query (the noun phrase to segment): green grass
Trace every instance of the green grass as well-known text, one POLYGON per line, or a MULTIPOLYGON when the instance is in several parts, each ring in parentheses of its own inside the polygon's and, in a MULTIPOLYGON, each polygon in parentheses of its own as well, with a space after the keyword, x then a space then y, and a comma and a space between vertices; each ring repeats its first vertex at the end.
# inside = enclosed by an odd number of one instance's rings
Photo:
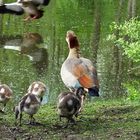
POLYGON ((60 122, 57 114, 56 105, 46 104, 47 105, 42 105, 40 109, 36 115, 33 117, 35 117, 37 122, 39 122, 44 125, 32 126, 26 125, 24 124, 28 119, 28 115, 24 114, 22 122, 23 124, 21 127, 14 126, 14 116, 13 111, 9 110, 6 115, 2 114, 0 114, 0 138, 2 139, 6 138, 25 139, 45 139, 58 140, 63 138, 68 139, 74 139, 78 140, 80 139, 91 140, 89 139, 108 140, 116 139, 119 140, 126 140, 124 139, 131 140, 136 139, 140 137, 140 104, 137 102, 128 102, 124 100, 105 100, 95 99, 91 101, 85 101, 84 107, 81 114, 79 116, 76 120, 77 124, 75 125, 71 125, 70 124, 68 128, 63 128, 64 124, 65 126, 66 121, 65 119, 60 122))

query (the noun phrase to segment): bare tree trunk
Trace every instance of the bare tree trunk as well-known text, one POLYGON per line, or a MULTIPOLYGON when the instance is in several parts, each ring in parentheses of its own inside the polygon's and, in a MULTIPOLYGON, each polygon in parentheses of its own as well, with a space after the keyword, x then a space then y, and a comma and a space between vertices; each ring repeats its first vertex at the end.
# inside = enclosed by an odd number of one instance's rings
POLYGON ((132 0, 132 17, 136 17, 136 0, 132 0))
POLYGON ((3 15, 0 15, 0 35, 2 35, 2 33, 3 27, 2 29, 3 23, 3 15))
POLYGON ((127 7, 128 11, 128 19, 129 19, 136 16, 136 0, 129 0, 128 3, 128 9, 127 7))
MULTIPOLYGON (((122 68, 123 64, 122 58, 122 54, 121 50, 117 47, 119 46, 114 45, 113 48, 113 58, 112 71, 114 74, 114 86, 112 90, 114 91, 114 96, 120 96, 122 95, 121 90, 122 75, 122 71, 123 67, 122 68)), ((116 22, 119 23, 120 23, 122 13, 121 13, 123 8, 124 0, 120 0, 119 3, 119 5, 117 13, 118 16, 116 18, 116 22)), ((115 34, 118 39, 119 36, 119 30, 116 30, 115 34)))
POLYGON ((132 0, 129 0, 128 3, 128 19, 129 19, 133 16, 131 15, 132 13, 131 14, 132 6, 132 0))
POLYGON ((93 49, 93 59, 94 63, 96 63, 97 57, 97 53, 99 46, 100 39, 101 27, 101 14, 100 16, 101 13, 100 8, 101 10, 100 6, 99 1, 95 1, 95 12, 94 10, 95 15, 94 18, 95 16, 94 25, 94 34, 92 36, 93 39, 91 39, 92 41, 91 40, 91 45, 93 49))
MULTIPOLYGON (((128 3, 128 19, 130 19, 136 17, 136 0, 129 0, 128 3)), ((133 63, 130 59, 129 63, 129 67, 132 68, 133 67, 133 63)))

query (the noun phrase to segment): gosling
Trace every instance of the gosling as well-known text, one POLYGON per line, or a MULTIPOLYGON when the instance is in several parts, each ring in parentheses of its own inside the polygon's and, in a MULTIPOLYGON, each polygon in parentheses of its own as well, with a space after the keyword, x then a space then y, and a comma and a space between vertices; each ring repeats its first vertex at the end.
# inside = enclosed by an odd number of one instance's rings
POLYGON ((19 124, 21 127, 22 116, 22 112, 24 112, 29 115, 30 118, 29 123, 29 124, 34 125, 36 124, 35 119, 33 116, 35 114, 36 114, 40 106, 44 95, 46 91, 46 85, 43 83, 39 81, 35 82, 34 82, 29 86, 27 94, 24 95, 21 99, 18 104, 15 108, 14 110, 15 112, 15 125, 17 125, 17 119, 19 119, 19 124))
POLYGON ((58 112, 60 119, 61 122, 61 118, 64 117, 68 120, 67 124, 66 124, 65 128, 68 127, 68 124, 71 123, 75 124, 75 120, 73 116, 77 117, 78 115, 81 111, 81 110, 85 96, 84 88, 81 87, 77 89, 76 93, 70 92, 66 92, 60 93, 60 95, 58 97, 58 102, 57 106, 58 112))
POLYGON ((12 97, 13 92, 9 86, 5 84, 0 84, 0 103, 4 104, 3 105, 3 107, 0 111, 3 113, 5 113, 5 108, 8 102, 12 97))

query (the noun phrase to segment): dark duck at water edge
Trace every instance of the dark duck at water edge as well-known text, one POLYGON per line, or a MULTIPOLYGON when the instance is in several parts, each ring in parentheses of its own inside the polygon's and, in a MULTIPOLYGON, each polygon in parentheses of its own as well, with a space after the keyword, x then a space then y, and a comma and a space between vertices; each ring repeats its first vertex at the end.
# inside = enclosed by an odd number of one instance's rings
POLYGON ((25 19, 26 20, 34 19, 38 19, 42 17, 44 12, 41 8, 40 6, 47 6, 49 4, 50 0, 17 0, 17 2, 2 4, 0 6, 0 14, 10 14, 21 15, 25 13, 28 15, 25 19))
POLYGON ((76 91, 79 87, 83 87, 89 94, 91 96, 99 96, 99 83, 98 81, 96 68, 95 68, 90 60, 85 58, 81 57, 79 51, 80 51, 80 47, 79 42, 77 38, 77 37, 73 31, 67 31, 66 38, 67 44, 68 42, 69 53, 67 58, 62 65, 61 70, 61 76, 62 80, 66 86, 67 87, 71 90, 69 91, 76 91))

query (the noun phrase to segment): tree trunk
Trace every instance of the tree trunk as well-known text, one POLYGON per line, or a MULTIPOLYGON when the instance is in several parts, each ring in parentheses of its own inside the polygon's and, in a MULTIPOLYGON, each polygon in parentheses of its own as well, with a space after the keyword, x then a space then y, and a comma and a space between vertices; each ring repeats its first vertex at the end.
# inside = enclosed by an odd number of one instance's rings
POLYGON ((3 17, 4 16, 0 15, 0 35, 2 35, 2 31, 3 21, 3 17))
MULTIPOLYGON (((114 75, 114 80, 115 78, 114 83, 114 85, 112 90, 114 91, 114 95, 112 95, 117 97, 122 95, 121 90, 122 75, 122 71, 123 67, 122 69, 123 63, 122 58, 122 54, 121 50, 117 47, 119 46, 114 45, 113 48, 113 60, 112 58, 113 62, 112 67, 112 71, 114 75)), ((124 3, 124 0, 120 0, 119 3, 119 5, 118 10, 116 15, 119 15, 116 17, 116 21, 119 25, 121 19, 122 11, 124 3)), ((118 39, 119 37, 119 30, 116 30, 115 34, 118 39)))
POLYGON ((128 3, 128 9, 127 7, 128 11, 128 19, 135 17, 136 17, 136 0, 129 0, 128 3))
MULTIPOLYGON (((128 9, 127 7, 128 11, 128 19, 130 19, 136 17, 136 0, 129 0, 128 3, 128 9)), ((129 63, 129 67, 132 68, 133 67, 133 63, 130 59, 129 63)))
POLYGON ((101 14, 100 16, 101 13, 100 8, 101 10, 100 5, 101 4, 97 1, 95 1, 95 7, 94 14, 95 12, 94 18, 95 16, 94 25, 94 34, 92 36, 93 39, 91 39, 92 41, 91 40, 91 45, 93 49, 93 59, 94 63, 96 63, 97 57, 97 53, 99 46, 100 39, 101 27, 101 14))

